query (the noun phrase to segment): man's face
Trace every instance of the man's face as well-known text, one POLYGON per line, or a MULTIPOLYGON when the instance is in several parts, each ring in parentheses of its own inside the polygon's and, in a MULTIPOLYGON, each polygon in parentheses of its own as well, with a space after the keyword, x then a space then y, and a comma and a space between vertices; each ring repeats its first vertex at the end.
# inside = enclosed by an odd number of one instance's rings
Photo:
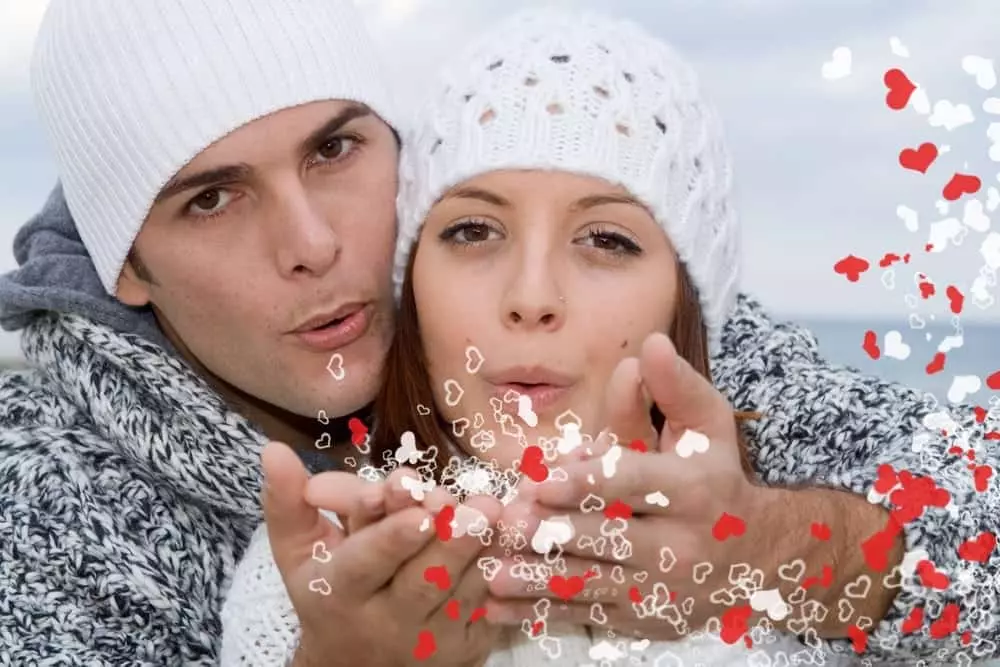
POLYGON ((323 409, 333 416, 350 413, 372 400, 378 388, 382 366, 392 333, 394 306, 391 277, 394 246, 398 148, 392 130, 371 111, 349 102, 331 100, 284 110, 245 125, 198 154, 162 190, 134 244, 142 268, 130 261, 118 283, 118 297, 133 306, 152 303, 168 336, 210 374, 250 396, 301 416, 314 416, 323 409))

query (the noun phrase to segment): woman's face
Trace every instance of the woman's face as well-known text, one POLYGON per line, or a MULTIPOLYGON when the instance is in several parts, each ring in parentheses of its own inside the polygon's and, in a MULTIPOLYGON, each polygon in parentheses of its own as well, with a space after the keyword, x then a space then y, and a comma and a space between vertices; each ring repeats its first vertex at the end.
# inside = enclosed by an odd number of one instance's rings
POLYGON ((452 189, 431 210, 422 231, 413 267, 413 286, 420 328, 437 409, 452 425, 456 441, 469 453, 507 467, 520 458, 524 445, 554 445, 564 423, 576 423, 584 434, 596 435, 605 425, 602 405, 605 386, 620 359, 637 355, 645 336, 655 331, 667 332, 674 316, 677 288, 677 261, 667 237, 648 211, 622 188, 596 178, 550 171, 500 171, 478 176, 452 189))

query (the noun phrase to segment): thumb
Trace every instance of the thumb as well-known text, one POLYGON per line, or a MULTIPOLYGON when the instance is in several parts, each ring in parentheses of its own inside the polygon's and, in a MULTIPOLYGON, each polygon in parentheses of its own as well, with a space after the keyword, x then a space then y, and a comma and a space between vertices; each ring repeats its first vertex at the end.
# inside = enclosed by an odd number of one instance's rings
POLYGON ((621 360, 616 367, 609 380, 605 396, 605 413, 607 420, 607 429, 613 435, 616 442, 621 446, 638 448, 645 451, 655 449, 656 443, 656 433, 650 417, 651 402, 645 396, 639 358, 629 357, 621 360))
POLYGON ((680 356, 668 336, 658 333, 651 335, 644 341, 641 352, 640 364, 643 383, 666 420, 670 431, 680 437, 685 429, 695 430, 711 439, 734 439, 734 422, 732 409, 725 397, 702 375, 680 356))
POLYGON ((288 445, 272 441, 267 444, 262 453, 262 464, 264 475, 264 488, 262 496, 263 512, 275 561, 282 571, 296 566, 302 557, 310 557, 315 543, 320 540, 325 540, 329 548, 340 542, 342 533, 313 506, 306 502, 305 491, 309 479, 307 471, 296 453, 288 445))

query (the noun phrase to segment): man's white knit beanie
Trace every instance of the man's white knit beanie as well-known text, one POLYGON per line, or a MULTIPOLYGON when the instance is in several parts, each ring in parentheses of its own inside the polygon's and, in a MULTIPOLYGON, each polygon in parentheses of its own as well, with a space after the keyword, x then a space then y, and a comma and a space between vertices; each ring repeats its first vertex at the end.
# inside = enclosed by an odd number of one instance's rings
POLYGON ((398 296, 410 253, 430 208, 450 188, 481 173, 503 169, 554 169, 595 176, 621 185, 646 204, 665 230, 699 294, 711 348, 715 350, 721 328, 736 301, 740 269, 740 242, 737 218, 731 203, 731 163, 716 113, 702 98, 694 72, 672 49, 633 24, 597 14, 563 13, 556 10, 529 10, 508 19, 476 41, 469 50, 452 56, 442 75, 432 84, 429 101, 421 110, 404 145, 400 174, 399 229, 394 275, 398 296))
POLYGON ((315 101, 341 99, 365 104, 398 129, 384 75, 362 19, 350 0, 51 0, 36 41, 30 72, 36 105, 53 150, 67 203, 106 290, 113 295, 122 266, 159 190, 199 152, 239 127, 279 110, 315 101))

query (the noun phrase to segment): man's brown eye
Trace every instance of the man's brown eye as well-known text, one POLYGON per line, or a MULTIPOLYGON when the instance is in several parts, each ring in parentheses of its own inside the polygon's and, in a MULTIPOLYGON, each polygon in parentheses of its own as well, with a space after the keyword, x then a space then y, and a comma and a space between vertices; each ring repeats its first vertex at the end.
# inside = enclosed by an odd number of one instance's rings
POLYGON ((197 196, 193 202, 194 205, 203 210, 211 210, 217 207, 220 203, 221 195, 219 190, 209 190, 197 196))

